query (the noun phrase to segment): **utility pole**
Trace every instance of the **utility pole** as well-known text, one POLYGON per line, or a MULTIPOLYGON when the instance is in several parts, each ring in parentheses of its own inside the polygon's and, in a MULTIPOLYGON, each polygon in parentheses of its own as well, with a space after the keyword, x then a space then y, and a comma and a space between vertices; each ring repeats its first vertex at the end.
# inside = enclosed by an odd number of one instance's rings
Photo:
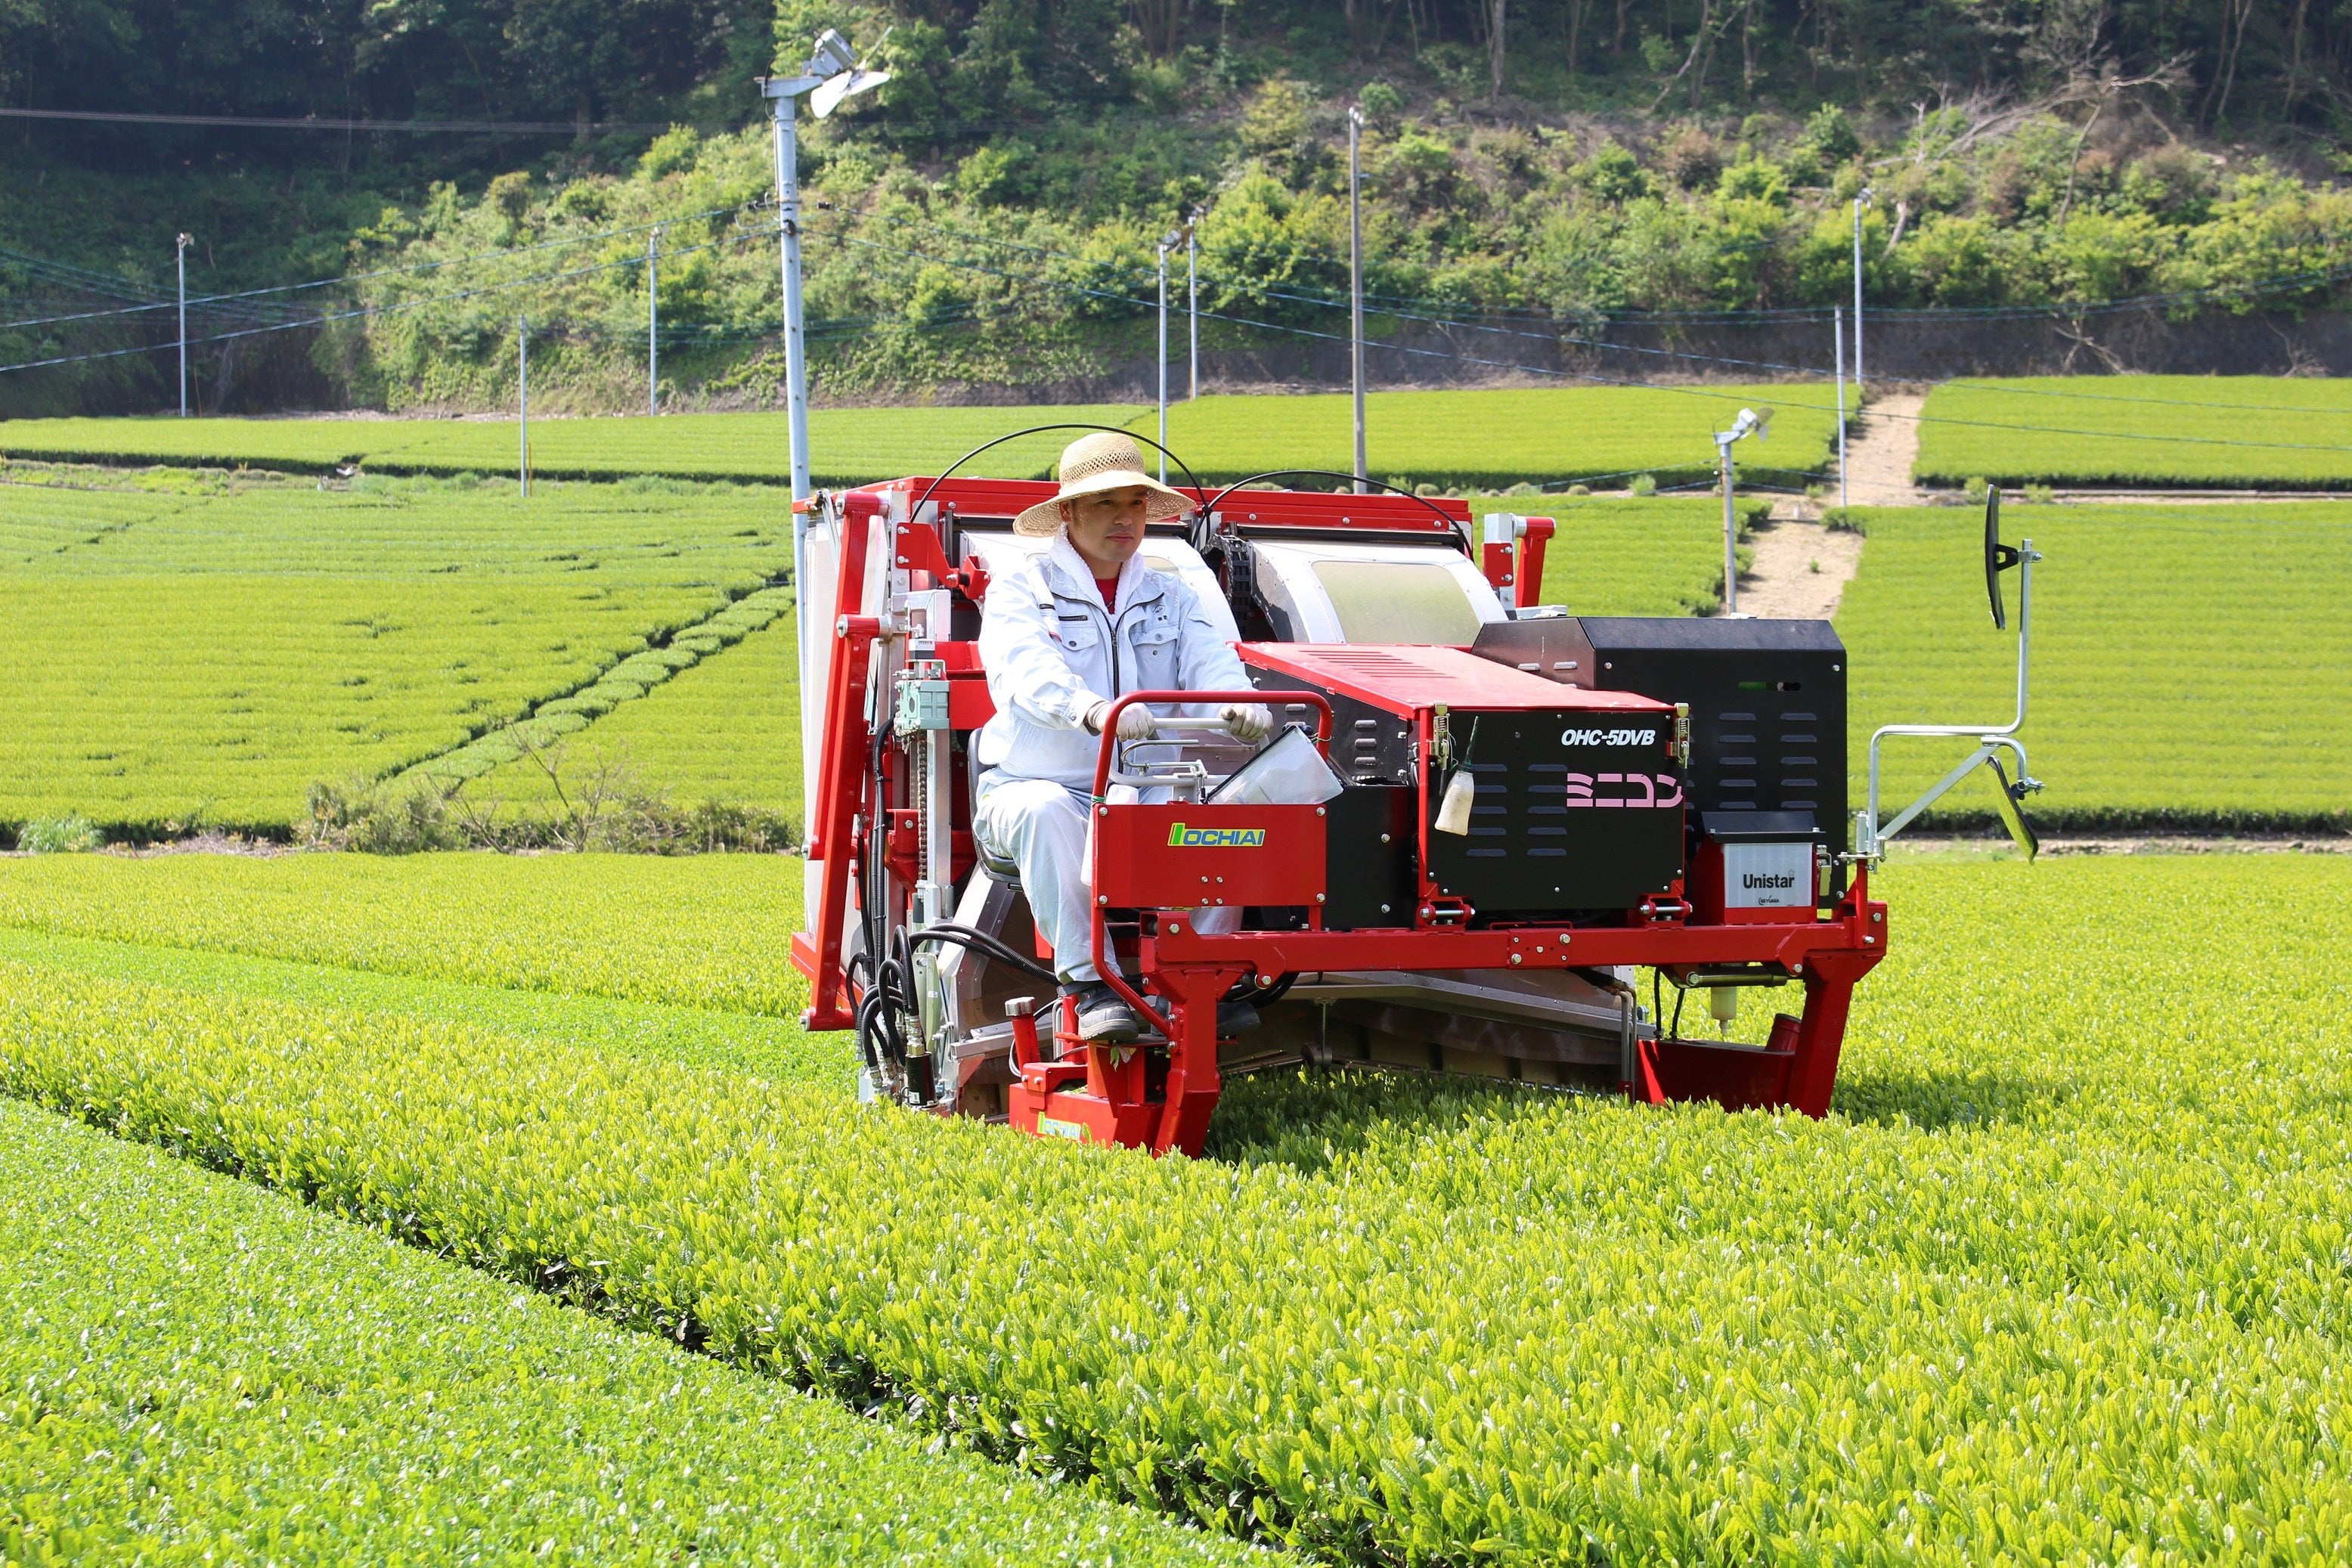
POLYGON ((650 231, 648 237, 648 415, 658 415, 657 379, 658 286, 657 282, 658 242, 663 230, 658 226, 650 231))
POLYGON ((1848 507, 1846 407, 1844 381, 1843 308, 1833 308, 1833 349, 1836 392, 1838 451, 1841 508, 1848 507))
POLYGON ((1862 243, 1862 208, 1873 200, 1874 192, 1866 185, 1855 196, 1853 206, 1853 274, 1854 322, 1853 342, 1853 376, 1859 403, 1864 384, 1863 316, 1864 268, 1862 243))
POLYGON ((1188 256, 1188 295, 1190 373, 1187 402, 1198 399, 1198 320, 1197 226, 1205 209, 1196 206, 1188 217, 1185 227, 1188 256))
POLYGON ((518 320, 519 454, 519 480, 520 498, 527 500, 530 494, 530 454, 528 431, 528 317, 518 320))
POLYGON ((1181 237, 1176 231, 1171 231, 1160 239, 1158 248, 1158 411, 1160 454, 1160 479, 1164 484, 1167 479, 1167 456, 1166 452, 1168 396, 1168 256, 1181 237))
MULTIPOLYGON (((772 104, 782 275, 782 307, 793 497, 796 501, 811 495, 805 353, 803 326, 800 197, 797 181, 796 110, 800 96, 811 94, 813 113, 824 119, 846 98, 886 83, 890 75, 859 65, 845 37, 829 27, 816 40, 810 60, 800 76, 759 78, 762 96, 772 104)), ((803 534, 803 514, 795 512, 795 582, 800 581, 799 542, 803 534)))
POLYGON ((1351 105, 1349 110, 1350 219, 1351 368, 1352 377, 1355 494, 1369 494, 1365 408, 1364 337, 1362 313, 1362 260, 1361 248, 1360 140, 1364 121, 1360 107, 1351 105))
POLYGON ((187 335, 185 304, 185 250, 192 242, 192 236, 184 232, 177 234, 175 258, 178 280, 178 353, 179 416, 184 418, 189 416, 189 392, 187 357, 187 335))

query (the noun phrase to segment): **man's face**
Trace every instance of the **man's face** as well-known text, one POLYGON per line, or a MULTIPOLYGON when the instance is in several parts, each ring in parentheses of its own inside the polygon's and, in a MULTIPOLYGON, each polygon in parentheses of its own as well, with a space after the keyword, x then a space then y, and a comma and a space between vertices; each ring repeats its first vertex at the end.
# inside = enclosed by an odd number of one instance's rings
POLYGON ((1082 495, 1061 503, 1071 544, 1100 577, 1114 576, 1142 543, 1150 490, 1139 485, 1082 495))

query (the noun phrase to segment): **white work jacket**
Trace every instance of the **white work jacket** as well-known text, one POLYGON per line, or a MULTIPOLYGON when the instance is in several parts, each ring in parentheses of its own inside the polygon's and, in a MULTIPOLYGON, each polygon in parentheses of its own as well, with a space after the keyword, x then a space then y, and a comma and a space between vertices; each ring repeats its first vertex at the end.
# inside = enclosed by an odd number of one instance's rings
POLYGON ((1083 728, 1086 712, 1095 702, 1145 689, 1242 691, 1252 686, 1226 633, 1181 579, 1146 566, 1139 553, 1124 563, 1114 612, 1106 606, 1090 571, 1063 532, 1047 551, 989 584, 980 638, 981 655, 995 711, 978 737, 978 763, 1009 777, 1053 780, 1083 794, 1092 789, 1099 741, 1083 728))

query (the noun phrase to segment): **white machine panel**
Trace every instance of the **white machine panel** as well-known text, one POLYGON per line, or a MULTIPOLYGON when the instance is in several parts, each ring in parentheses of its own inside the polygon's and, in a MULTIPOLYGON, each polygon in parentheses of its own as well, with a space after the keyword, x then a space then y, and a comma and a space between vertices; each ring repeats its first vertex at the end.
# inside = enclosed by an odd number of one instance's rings
POLYGON ((1295 640, 1306 643, 1424 644, 1465 647, 1474 641, 1481 626, 1508 618, 1496 594, 1465 554, 1452 546, 1262 540, 1253 542, 1259 564, 1258 588, 1270 605, 1289 617, 1295 640))

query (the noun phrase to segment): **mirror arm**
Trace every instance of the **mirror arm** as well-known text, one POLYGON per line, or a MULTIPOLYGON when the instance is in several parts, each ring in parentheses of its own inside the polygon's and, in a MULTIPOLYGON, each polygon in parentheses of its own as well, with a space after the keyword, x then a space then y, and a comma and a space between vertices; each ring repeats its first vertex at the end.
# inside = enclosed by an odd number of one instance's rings
MULTIPOLYGON (((2015 738, 2027 718, 2030 664, 2031 584, 2032 563, 2042 559, 2027 539, 2019 549, 2020 587, 2016 712, 2009 723, 2000 727, 1964 725, 1885 725, 1875 731, 1870 741, 1867 807, 1857 816, 1854 847, 1844 858, 1874 862, 1884 857, 1882 846, 1979 765, 1990 764, 2000 776, 1997 752, 2003 748, 2015 753, 2019 777, 2013 788, 2003 776, 2000 783, 2007 804, 2003 819, 2014 815, 2016 799, 2042 786, 2032 776, 2024 745, 2015 738), (1977 737, 1980 743, 1974 752, 1892 820, 1881 826, 1882 740, 1894 737, 1977 737)), ((2031 829, 2018 842, 2025 848, 2031 829)))

